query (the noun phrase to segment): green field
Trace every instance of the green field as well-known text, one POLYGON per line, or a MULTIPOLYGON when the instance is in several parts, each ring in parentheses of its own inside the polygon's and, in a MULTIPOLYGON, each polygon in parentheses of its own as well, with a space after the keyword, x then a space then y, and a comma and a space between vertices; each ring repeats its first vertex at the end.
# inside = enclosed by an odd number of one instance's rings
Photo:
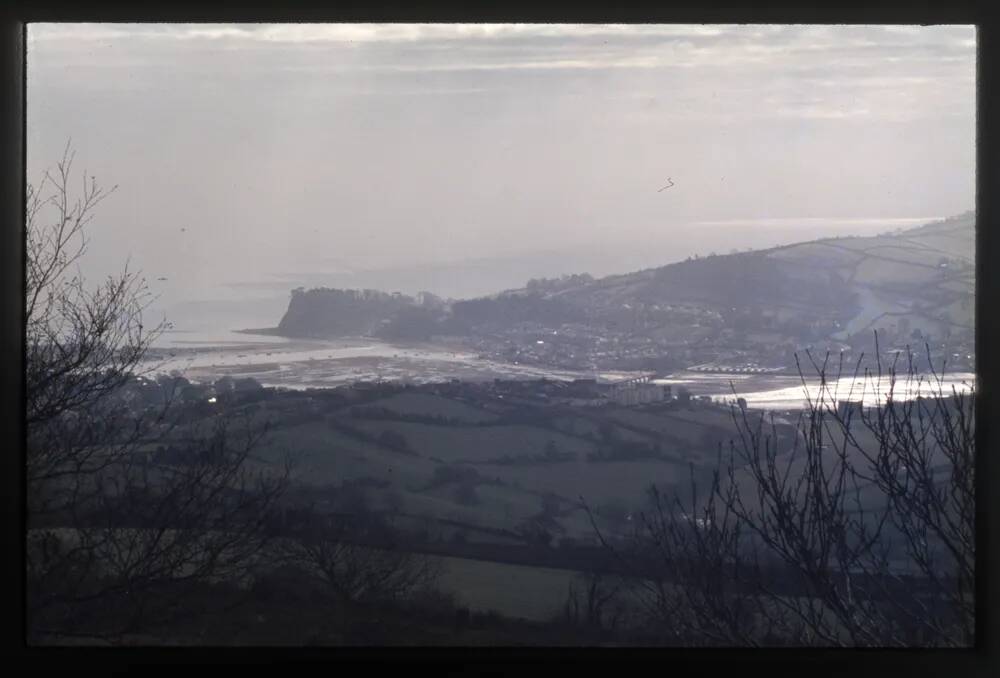
POLYGON ((496 421, 496 415, 466 404, 440 396, 432 394, 404 392, 369 403, 370 407, 384 408, 392 412, 404 415, 410 415, 443 417, 469 423, 480 423, 496 421))
POLYGON ((446 462, 481 463, 500 458, 504 456, 543 455, 550 440, 560 450, 584 455, 596 449, 594 444, 578 438, 528 425, 504 425, 477 427, 451 427, 417 423, 374 420, 368 421, 360 420, 351 423, 361 429, 376 436, 389 429, 405 437, 411 449, 426 458, 435 458, 446 462))
POLYGON ((346 480, 368 477, 383 478, 401 487, 417 486, 426 483, 432 475, 434 463, 429 460, 392 451, 377 445, 361 441, 336 431, 327 422, 318 421, 279 429, 269 434, 264 443, 255 452, 256 456, 273 463, 280 463, 286 453, 290 454, 294 463, 294 479, 310 486, 336 485, 346 480))
POLYGON ((535 621, 548 621, 561 612, 566 599, 570 584, 579 574, 568 570, 507 564, 442 556, 427 556, 442 564, 441 589, 455 594, 459 601, 473 611, 484 612, 494 610, 505 616, 528 619, 535 621))
MULTIPOLYGON (((254 452, 255 463, 276 467, 289 455, 293 462, 292 481, 300 487, 321 491, 352 486, 353 498, 374 510, 511 532, 544 512, 543 496, 552 494, 559 500, 554 537, 593 535, 590 517, 579 507, 581 499, 596 512, 601 529, 626 529, 625 514, 641 511, 650 486, 687 488, 689 477, 688 458, 700 464, 706 457, 705 439, 719 436, 723 426, 731 426, 728 412, 706 408, 689 411, 657 411, 614 408, 607 411, 577 411, 553 410, 551 419, 542 418, 538 423, 434 424, 351 416, 345 409, 308 422, 278 426, 254 452), (666 459, 590 460, 587 455, 634 442, 657 445, 666 459), (385 442, 387 431, 405 440, 405 449, 394 449, 385 442), (574 459, 545 460, 552 453, 576 455, 574 459), (611 513, 602 514, 603 507, 616 507, 611 513)), ((466 417, 481 416, 479 409, 441 396, 405 393, 376 401, 381 407, 407 415, 466 417)), ((475 538, 490 539, 487 531, 475 538)))
POLYGON ((640 502, 651 483, 663 486, 685 481, 690 475, 687 466, 652 460, 621 462, 578 462, 533 466, 509 466, 481 465, 477 467, 483 475, 492 477, 496 475, 525 489, 540 493, 551 492, 570 500, 578 500, 581 495, 587 502, 603 503, 614 500, 620 500, 627 504, 640 502))

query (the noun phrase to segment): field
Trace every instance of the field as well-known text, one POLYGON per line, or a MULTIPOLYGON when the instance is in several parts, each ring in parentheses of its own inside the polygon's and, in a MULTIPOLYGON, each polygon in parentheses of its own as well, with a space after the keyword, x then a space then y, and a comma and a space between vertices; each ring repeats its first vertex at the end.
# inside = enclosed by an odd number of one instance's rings
POLYGON ((557 432, 526 425, 503 425, 479 427, 461 427, 441 426, 419 423, 383 421, 362 421, 355 424, 361 429, 377 437, 385 431, 392 431, 405 437, 411 448, 423 457, 450 463, 484 463, 507 456, 542 455, 551 442, 560 450, 583 454, 594 451, 593 443, 557 432))
MULTIPOLYGON (((544 555, 595 542, 595 525, 605 537, 625 537, 641 522, 651 486, 686 499, 693 471, 696 482, 704 489, 717 459, 717 444, 735 436, 730 408, 698 402, 686 406, 675 402, 634 408, 611 406, 598 408, 543 404, 495 407, 486 390, 450 388, 418 391, 365 391, 319 398, 309 407, 309 396, 297 395, 261 401, 253 417, 259 423, 269 418, 276 426, 253 451, 255 467, 276 470, 287 456, 294 462, 288 500, 321 512, 379 515, 442 563, 441 587, 473 610, 538 621, 552 620, 562 610, 571 582, 582 573, 548 567, 559 562, 544 555), (474 560, 469 557, 508 559, 521 564, 474 560)), ((754 504, 753 483, 744 471, 735 475, 749 504, 754 504)), ((879 498, 874 488, 863 488, 860 500, 869 509, 879 498)), ((790 473, 801 471, 803 461, 795 460, 790 473)), ((205 428, 206 419, 192 426, 205 428)))
POLYGON ((568 570, 508 564, 443 556, 428 556, 442 565, 441 589, 455 594, 459 601, 474 611, 481 612, 495 611, 505 616, 547 622, 560 613, 565 602, 570 583, 579 577, 579 573, 568 570))
POLYGON ((433 471, 433 463, 426 459, 401 454, 343 434, 324 421, 316 421, 277 430, 269 434, 262 445, 254 451, 255 456, 270 463, 281 463, 287 453, 294 463, 293 474, 296 481, 313 486, 334 486, 347 481, 370 477, 384 479, 398 487, 418 486, 427 482, 433 471))
POLYGON ((432 394, 405 392, 372 402, 371 407, 381 407, 401 415, 436 416, 468 423, 479 423, 495 421, 497 417, 490 413, 457 401, 432 394))
POLYGON ((520 487, 539 493, 551 492, 570 501, 576 501, 581 498, 589 504, 620 502, 627 506, 640 504, 647 489, 652 484, 662 487, 685 481, 690 477, 686 465, 652 460, 625 462, 574 462, 526 467, 502 467, 487 465, 481 467, 486 475, 496 474, 520 487))
POLYGON ((612 532, 629 528, 629 514, 642 510, 650 486, 686 488, 690 480, 689 462, 700 468, 715 461, 714 442, 732 426, 728 410, 701 406, 692 410, 548 407, 541 405, 526 413, 523 407, 514 418, 491 413, 471 402, 429 393, 404 392, 370 400, 360 409, 346 403, 312 416, 299 415, 285 422, 279 413, 275 427, 253 453, 256 464, 277 469, 288 457, 292 462, 292 496, 312 497, 320 509, 335 510, 348 504, 424 522, 431 533, 449 539, 460 531, 465 539, 490 540, 490 535, 515 534, 531 521, 541 518, 554 537, 593 537, 593 526, 580 501, 593 509, 600 528, 612 532))

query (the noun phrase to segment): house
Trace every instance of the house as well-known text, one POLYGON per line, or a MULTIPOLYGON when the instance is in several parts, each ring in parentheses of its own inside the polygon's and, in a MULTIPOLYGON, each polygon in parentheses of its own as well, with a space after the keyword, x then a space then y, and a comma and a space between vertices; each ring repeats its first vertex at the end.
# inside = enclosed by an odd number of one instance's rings
POLYGON ((652 383, 649 376, 642 376, 615 383, 611 385, 609 396, 615 402, 624 406, 630 406, 663 401, 665 397, 664 386, 652 383))

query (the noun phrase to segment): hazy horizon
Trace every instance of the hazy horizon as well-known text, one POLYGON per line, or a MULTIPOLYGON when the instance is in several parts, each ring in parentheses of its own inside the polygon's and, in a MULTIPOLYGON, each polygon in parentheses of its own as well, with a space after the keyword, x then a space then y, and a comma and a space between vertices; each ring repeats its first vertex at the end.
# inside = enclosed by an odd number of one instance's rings
POLYGON ((975 30, 974 26, 470 25, 225 25, 31 24, 28 31, 28 169, 31 180, 57 161, 70 138, 81 169, 120 189, 98 209, 86 269, 95 277, 119 269, 126 258, 145 272, 164 309, 203 299, 278 299, 298 285, 330 284, 470 297, 521 284, 529 277, 586 271, 598 276, 669 263, 690 256, 849 234, 871 234, 972 210, 975 196, 975 30))

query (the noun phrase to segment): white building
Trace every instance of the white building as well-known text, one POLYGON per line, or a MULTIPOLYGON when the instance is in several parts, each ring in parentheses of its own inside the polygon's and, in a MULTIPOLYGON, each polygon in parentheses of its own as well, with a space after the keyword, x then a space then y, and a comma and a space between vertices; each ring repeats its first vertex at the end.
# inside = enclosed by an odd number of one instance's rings
POLYGON ((613 384, 609 394, 612 400, 620 405, 629 406, 663 401, 666 397, 664 385, 651 383, 648 375, 627 380, 613 384))

